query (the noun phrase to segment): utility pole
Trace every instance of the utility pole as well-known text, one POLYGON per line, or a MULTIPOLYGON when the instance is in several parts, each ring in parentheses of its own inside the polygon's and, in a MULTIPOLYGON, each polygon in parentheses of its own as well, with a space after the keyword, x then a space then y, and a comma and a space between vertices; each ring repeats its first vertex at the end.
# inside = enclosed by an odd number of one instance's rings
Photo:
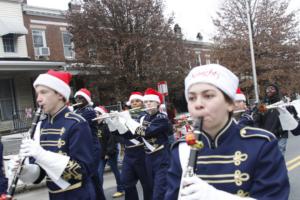
POLYGON ((252 31, 250 15, 250 10, 249 5, 251 0, 245 0, 246 2, 246 7, 248 23, 249 41, 250 45, 251 59, 252 68, 253 80, 255 95, 255 102, 258 103, 259 101, 258 87, 257 82, 256 68, 255 61, 254 51, 253 44, 252 31))

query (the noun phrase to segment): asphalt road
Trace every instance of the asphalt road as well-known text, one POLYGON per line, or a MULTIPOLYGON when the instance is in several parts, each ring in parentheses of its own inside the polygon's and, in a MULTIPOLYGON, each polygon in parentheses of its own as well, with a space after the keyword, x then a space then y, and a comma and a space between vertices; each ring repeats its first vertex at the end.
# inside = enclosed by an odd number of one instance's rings
MULTIPOLYGON (((291 189, 290 196, 289 200, 300 200, 300 189, 299 191, 300 185, 300 136, 295 137, 291 135, 288 141, 287 149, 285 157, 289 174, 291 189)), ((34 198, 40 200, 48 200, 47 189, 44 187, 38 187, 40 188, 29 189, 31 190, 26 189, 16 195, 16 200, 31 200, 34 198)), ((114 199, 110 196, 116 191, 116 185, 114 177, 112 173, 108 172, 104 176, 104 189, 107 200, 114 199)), ((5 155, 18 152, 19 141, 15 139, 5 139, 4 144, 4 153, 5 155)), ((140 199, 142 199, 142 190, 140 185, 138 183, 138 188, 140 199)), ((117 199, 123 200, 123 197, 117 199)))

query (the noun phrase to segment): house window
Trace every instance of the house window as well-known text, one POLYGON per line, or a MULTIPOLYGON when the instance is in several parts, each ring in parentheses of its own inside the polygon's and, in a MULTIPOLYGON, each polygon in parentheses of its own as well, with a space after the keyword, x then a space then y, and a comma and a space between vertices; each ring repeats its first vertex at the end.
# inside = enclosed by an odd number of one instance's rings
POLYGON ((2 36, 4 51, 5 52, 10 53, 14 53, 15 51, 15 45, 16 39, 14 35, 15 34, 7 34, 3 36, 2 36))
POLYGON ((64 50, 64 54, 65 58, 73 58, 73 51, 72 48, 73 50, 72 46, 73 48, 72 41, 71 42, 72 35, 70 33, 66 32, 62 32, 63 44, 64 50))
POLYGON ((8 120, 12 120, 13 114, 13 90, 12 83, 13 85, 12 79, 1 79, 0 82, 0 121, 8 120))
POLYGON ((210 56, 211 55, 207 54, 205 55, 206 63, 206 64, 210 64, 211 63, 210 56))
POLYGON ((45 31, 43 30, 32 30, 33 44, 34 47, 36 48, 40 47, 44 47, 48 46, 46 44, 45 31))

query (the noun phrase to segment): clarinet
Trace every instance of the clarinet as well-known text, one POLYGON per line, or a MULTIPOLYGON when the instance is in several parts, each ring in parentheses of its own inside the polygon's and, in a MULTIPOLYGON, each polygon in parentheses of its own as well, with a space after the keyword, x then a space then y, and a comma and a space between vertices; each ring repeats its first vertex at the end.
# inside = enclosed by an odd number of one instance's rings
MULTIPOLYGON (((20 163, 18 166, 16 171, 14 175, 11 183, 8 189, 6 197, 6 200, 12 200, 14 195, 19 178, 20 175, 22 171, 22 167, 24 164, 26 158, 20 158, 20 163)), ((31 140, 34 136, 34 135, 36 128, 38 122, 39 122, 41 114, 42 114, 42 108, 43 107, 39 106, 36 111, 30 128, 27 133, 26 132, 25 138, 29 138, 30 136, 31 140)))
POLYGON ((196 120, 194 125, 194 129, 193 133, 190 133, 186 135, 186 140, 187 144, 191 147, 188 163, 186 170, 182 176, 178 195, 178 199, 180 200, 181 198, 181 191, 183 187, 183 183, 182 179, 186 177, 191 177, 195 175, 194 170, 196 164, 197 156, 197 152, 204 147, 203 142, 199 140, 202 128, 203 120, 203 118, 200 118, 196 120))

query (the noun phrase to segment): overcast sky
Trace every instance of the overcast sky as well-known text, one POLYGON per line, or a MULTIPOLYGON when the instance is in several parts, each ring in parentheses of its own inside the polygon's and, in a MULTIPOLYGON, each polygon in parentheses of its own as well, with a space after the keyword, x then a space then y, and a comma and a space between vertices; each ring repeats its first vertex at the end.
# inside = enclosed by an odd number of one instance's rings
MULTIPOLYGON (((165 0, 166 4, 166 10, 167 16, 173 12, 174 12, 175 18, 175 22, 179 24, 182 28, 182 32, 186 38, 191 40, 195 40, 198 32, 201 32, 204 38, 204 41, 208 41, 213 35, 214 31, 214 26, 211 19, 216 16, 216 11, 223 1, 224 0, 165 0)), ((68 7, 68 2, 71 0, 27 0, 28 4, 31 5, 42 7, 52 8, 66 10, 68 7)), ((300 9, 300 0, 291 0, 290 5, 290 9, 300 9)))

